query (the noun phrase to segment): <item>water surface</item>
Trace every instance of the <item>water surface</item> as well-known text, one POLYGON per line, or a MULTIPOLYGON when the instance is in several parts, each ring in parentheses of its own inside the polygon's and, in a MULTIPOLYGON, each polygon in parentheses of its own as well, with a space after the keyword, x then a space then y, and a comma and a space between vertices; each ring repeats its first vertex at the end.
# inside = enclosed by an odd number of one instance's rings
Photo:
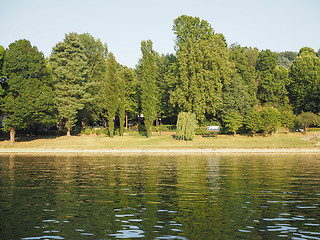
POLYGON ((168 156, 26 156, 16 155, 0 156, 0 239, 177 239, 320 239, 320 156, 316 155, 246 155, 168 156))

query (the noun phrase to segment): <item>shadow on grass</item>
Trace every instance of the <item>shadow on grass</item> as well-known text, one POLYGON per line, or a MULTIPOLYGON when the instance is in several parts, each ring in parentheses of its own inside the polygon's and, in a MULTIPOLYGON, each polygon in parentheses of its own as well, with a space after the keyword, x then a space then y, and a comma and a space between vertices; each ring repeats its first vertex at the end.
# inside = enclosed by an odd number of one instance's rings
MULTIPOLYGON (((55 139, 61 136, 56 135, 56 136, 51 135, 53 136, 27 136, 19 135, 15 137, 15 142, 30 142, 35 140, 46 139, 55 139)), ((10 139, 9 135, 7 136, 3 135, 0 137, 0 141, 9 141, 10 139)))

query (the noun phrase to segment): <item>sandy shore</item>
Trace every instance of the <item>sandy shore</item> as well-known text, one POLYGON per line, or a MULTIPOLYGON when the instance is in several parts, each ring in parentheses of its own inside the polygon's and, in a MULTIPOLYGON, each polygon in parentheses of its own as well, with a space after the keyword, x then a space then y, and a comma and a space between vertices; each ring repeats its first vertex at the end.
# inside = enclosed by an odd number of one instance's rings
POLYGON ((218 149, 210 148, 172 148, 168 149, 160 148, 154 148, 146 149, 148 148, 122 149, 71 149, 67 148, 63 149, 31 148, 0 148, 0 154, 30 154, 28 153, 37 154, 110 154, 114 155, 131 154, 152 154, 171 155, 169 154, 178 155, 200 154, 204 154, 235 153, 277 153, 275 154, 282 153, 320 153, 320 148, 279 148, 275 149, 265 148, 252 148, 254 149, 246 148, 247 149, 241 148, 234 149, 228 148, 222 148, 218 149))

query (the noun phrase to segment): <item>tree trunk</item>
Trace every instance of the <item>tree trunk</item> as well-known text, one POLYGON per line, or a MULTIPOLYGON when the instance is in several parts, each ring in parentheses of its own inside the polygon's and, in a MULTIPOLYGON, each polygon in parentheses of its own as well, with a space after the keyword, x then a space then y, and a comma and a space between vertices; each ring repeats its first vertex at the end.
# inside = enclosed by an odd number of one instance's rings
POLYGON ((307 126, 304 126, 304 134, 307 134, 307 126))
POLYGON ((67 136, 71 136, 71 128, 67 128, 67 136))
POLYGON ((14 144, 15 140, 15 128, 11 129, 10 130, 10 144, 14 144))
POLYGON ((126 124, 125 122, 126 126, 126 130, 128 130, 128 118, 127 113, 126 111, 125 118, 126 124))

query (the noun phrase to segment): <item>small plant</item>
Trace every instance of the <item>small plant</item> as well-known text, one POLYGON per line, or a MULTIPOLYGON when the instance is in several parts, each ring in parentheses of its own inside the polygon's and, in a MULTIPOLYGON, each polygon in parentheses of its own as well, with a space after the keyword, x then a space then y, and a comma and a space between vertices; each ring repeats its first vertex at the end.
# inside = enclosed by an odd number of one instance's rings
POLYGON ((85 129, 81 129, 81 134, 85 134, 85 129))
POLYGON ((96 135, 101 135, 101 129, 97 129, 96 131, 96 135))
POLYGON ((86 135, 90 135, 91 134, 91 130, 89 129, 85 129, 85 133, 86 135))
POLYGON ((96 131, 95 128, 92 128, 92 134, 95 134, 96 131))

